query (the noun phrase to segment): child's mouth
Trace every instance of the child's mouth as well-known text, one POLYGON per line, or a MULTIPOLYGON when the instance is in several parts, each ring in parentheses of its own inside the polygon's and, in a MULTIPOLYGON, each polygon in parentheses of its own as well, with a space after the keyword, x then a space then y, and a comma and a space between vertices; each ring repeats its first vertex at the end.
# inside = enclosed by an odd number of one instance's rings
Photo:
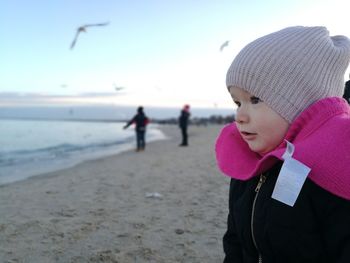
POLYGON ((244 131, 242 131, 240 132, 243 139, 247 140, 251 140, 255 138, 257 134, 256 133, 252 133, 244 131))

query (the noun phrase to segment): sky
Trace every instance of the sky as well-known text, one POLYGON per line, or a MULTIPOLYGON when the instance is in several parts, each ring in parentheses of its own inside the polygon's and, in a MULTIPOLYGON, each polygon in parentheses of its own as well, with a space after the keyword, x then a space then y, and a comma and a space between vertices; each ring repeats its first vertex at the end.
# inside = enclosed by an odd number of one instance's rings
POLYGON ((256 38, 289 26, 301 25, 308 26, 326 26, 332 35, 342 34, 350 37, 347 0, 249 0, 191 0, 168 1, 164 0, 27 0, 0 0, 0 106, 85 104, 128 105, 143 105, 180 107, 187 103, 197 107, 207 107, 224 108, 234 107, 225 85, 225 74, 231 62, 240 49, 256 38), (80 33, 75 48, 69 49, 77 29, 80 25, 109 22, 108 26, 87 28, 87 32, 80 33), (230 44, 220 53, 219 47, 228 39, 230 44), (123 87, 119 91, 115 87, 123 87))

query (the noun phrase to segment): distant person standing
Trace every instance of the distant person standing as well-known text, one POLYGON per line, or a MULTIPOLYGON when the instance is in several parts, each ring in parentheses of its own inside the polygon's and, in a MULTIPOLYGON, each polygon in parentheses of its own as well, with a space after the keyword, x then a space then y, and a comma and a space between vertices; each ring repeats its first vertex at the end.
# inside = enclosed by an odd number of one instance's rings
MULTIPOLYGON (((349 104, 350 102, 350 79, 345 83, 345 85, 343 97, 349 104)), ((349 73, 349 78, 350 78, 350 74, 349 73)))
POLYGON ((182 136, 182 143, 178 146, 188 146, 188 138, 187 129, 189 121, 190 113, 189 111, 190 107, 188 104, 186 104, 181 111, 179 119, 179 126, 181 130, 182 136))
POLYGON ((145 140, 146 126, 149 122, 148 118, 145 114, 141 105, 137 110, 137 114, 122 128, 127 129, 131 124, 135 124, 136 140, 136 142, 137 146, 136 151, 143 151, 145 148, 146 143, 145 140))

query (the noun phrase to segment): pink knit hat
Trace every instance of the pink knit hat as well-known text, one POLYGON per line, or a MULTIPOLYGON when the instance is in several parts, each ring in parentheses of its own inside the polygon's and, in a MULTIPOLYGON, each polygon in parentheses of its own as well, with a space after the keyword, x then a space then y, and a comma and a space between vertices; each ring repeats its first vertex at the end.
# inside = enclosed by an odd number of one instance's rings
POLYGON ((289 122, 293 121, 301 112, 313 103, 323 98, 336 96, 341 98, 344 87, 344 75, 350 60, 350 40, 344 36, 329 36, 328 30, 324 27, 306 27, 299 26, 286 28, 259 38, 243 48, 233 61, 227 73, 226 80, 226 87, 237 86, 258 97, 289 122))

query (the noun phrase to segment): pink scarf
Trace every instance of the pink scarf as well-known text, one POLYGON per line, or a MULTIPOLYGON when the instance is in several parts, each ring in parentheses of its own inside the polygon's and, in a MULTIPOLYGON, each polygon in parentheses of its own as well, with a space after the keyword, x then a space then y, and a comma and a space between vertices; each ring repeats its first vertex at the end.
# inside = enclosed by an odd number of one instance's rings
MULTIPOLYGON (((299 115, 291 125, 285 137, 285 139, 294 144, 295 148, 293 158, 298 160, 312 169, 308 176, 315 183, 324 189, 340 197, 350 200, 350 106, 341 98, 333 97, 320 100, 312 105, 299 115)), ((235 123, 231 123, 223 128, 216 142, 216 155, 218 166, 223 173, 230 177, 241 180, 247 180, 267 170, 280 160, 286 148, 285 142, 281 143, 277 148, 263 156, 251 151, 246 143, 241 137, 235 123)))

